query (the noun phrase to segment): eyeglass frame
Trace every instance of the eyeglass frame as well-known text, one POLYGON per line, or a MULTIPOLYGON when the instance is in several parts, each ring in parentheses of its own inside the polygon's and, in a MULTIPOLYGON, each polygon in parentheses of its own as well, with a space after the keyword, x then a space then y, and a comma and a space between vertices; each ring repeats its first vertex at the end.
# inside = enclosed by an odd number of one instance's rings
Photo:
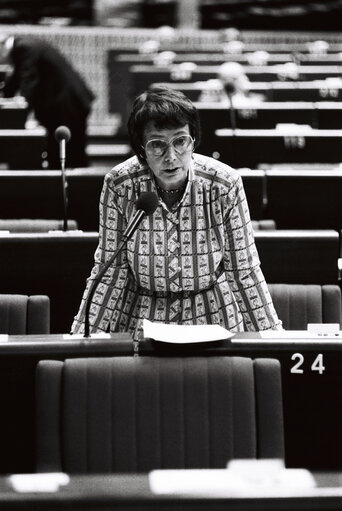
MULTIPOLYGON (((146 142, 145 146, 141 145, 141 148, 144 149, 146 155, 147 154, 146 147, 146 146, 149 142, 156 141, 164 142, 166 143, 166 147, 163 153, 159 155, 156 155, 150 154, 150 156, 157 158, 164 156, 167 151, 172 144, 173 146, 173 141, 181 137, 188 137, 191 139, 192 145, 192 150, 194 147, 195 143, 195 139, 189 134, 179 134, 174 137, 168 142, 162 139, 158 139, 154 138, 146 142)), ((180 154, 174 146, 173 147, 175 151, 178 155, 182 155, 185 154, 188 149, 188 148, 181 153, 180 154)))

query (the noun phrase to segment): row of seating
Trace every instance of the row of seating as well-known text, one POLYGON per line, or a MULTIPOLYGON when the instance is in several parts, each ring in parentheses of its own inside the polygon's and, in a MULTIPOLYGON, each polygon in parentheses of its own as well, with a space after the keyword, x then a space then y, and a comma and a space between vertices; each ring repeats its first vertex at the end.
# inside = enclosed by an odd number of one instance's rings
MULTIPOLYGON (((165 467, 172 463, 166 454, 158 459, 158 445, 152 445, 148 455, 148 439, 155 443, 157 438, 164 438, 166 423, 170 428, 168 439, 175 439, 175 426, 171 409, 164 404, 159 416, 165 418, 163 411, 169 415, 169 421, 156 421, 158 411, 157 402, 163 403, 164 390, 168 395, 167 403, 181 420, 182 414, 176 406, 181 398, 180 389, 184 388, 184 399, 191 394, 192 407, 184 406, 184 413, 193 413, 198 403, 201 407, 201 419, 193 430, 193 443, 201 427, 206 427, 204 402, 212 402, 207 393, 214 380, 203 377, 208 373, 198 363, 207 365, 211 359, 217 371, 226 357, 244 357, 243 364, 255 365, 250 359, 276 359, 270 376, 264 364, 264 374, 262 393, 256 398, 261 421, 265 411, 270 431, 264 426, 258 431, 257 442, 245 444, 245 457, 263 457, 283 456, 284 452, 273 449, 283 437, 285 441, 285 460, 288 467, 305 467, 318 470, 335 470, 341 468, 342 443, 340 439, 341 415, 335 399, 342 389, 340 377, 341 352, 337 341, 313 334, 305 338, 279 339, 263 341, 259 333, 238 334, 231 340, 195 345, 170 345, 149 340, 141 341, 138 352, 134 351, 132 341, 127 334, 117 334, 84 340, 83 336, 10 336, 9 342, 0 344, 0 401, 3 417, 0 426, 0 442, 1 448, 0 473, 34 471, 38 460, 40 470, 83 472, 122 470, 132 471, 149 469, 144 463, 165 467), (274 384, 278 389, 281 381, 282 397, 278 394, 276 404, 272 399, 274 384), (159 422, 163 429, 157 437, 155 428, 159 422), (146 436, 146 445, 142 447, 140 435, 146 436), (37 362, 47 360, 39 364, 37 382, 35 376, 37 362), (278 435, 280 424, 284 429, 284 436, 278 435), (126 449, 126 441, 132 442, 131 449, 126 449), (183 384, 179 372, 187 376, 183 384), (113 441, 113 450, 108 446, 113 441)), ((215 430, 215 424, 230 439, 230 429, 220 427, 225 418, 212 414, 211 432, 215 430)), ((233 416, 248 403, 253 392, 236 401, 233 416)), ((255 424, 252 416, 239 428, 251 439, 250 426, 255 424)), ((325 296, 331 302, 330 289, 318 289, 312 296, 325 296)), ((308 290, 303 285, 291 309, 297 305, 308 290)), ((251 383, 257 374, 255 369, 248 377, 251 383)), ((185 466, 191 466, 194 459, 191 455, 185 466)), ((224 371, 226 377, 232 376, 228 366, 224 371)), ((197 447, 201 453, 204 444, 200 443, 197 447)), ((230 401, 220 411, 225 412, 230 401)), ((237 384, 237 392, 243 388, 237 384)))
MULTIPOLYGON (((341 323, 342 315, 342 305, 341 290, 338 284, 323 285, 311 284, 282 284, 270 283, 269 288, 275 308, 286 330, 305 330, 308 323, 341 323)), ((17 335, 38 335, 50 333, 51 302, 49 295, 0 294, 0 334, 17 335)))
MULTIPOLYGON (((283 229, 340 229, 342 225, 342 171, 337 169, 333 170, 256 170, 240 169, 249 205, 252 220, 272 219, 276 228, 283 229)), ((0 230, 16 232, 63 229, 62 222, 63 212, 62 180, 60 171, 0 171, 0 230)), ((105 174, 110 170, 105 168, 97 168, 66 170, 66 176, 68 187, 68 230, 78 228, 85 231, 98 231, 99 200, 105 174)))
MULTIPOLYGON (((287 81, 253 82, 250 83, 250 92, 254 94, 260 94, 264 97, 266 101, 277 102, 297 101, 320 102, 326 101, 331 102, 340 101, 342 97, 342 84, 340 79, 332 78, 308 81, 297 81, 291 82, 287 81)), ((183 82, 167 82, 168 86, 182 91, 185 94, 194 102, 199 101, 203 90, 212 90, 212 86, 205 82, 201 81, 183 82)), ((111 106, 112 111, 116 111, 118 107, 115 102, 115 98, 113 95, 111 106)), ((159 80, 153 83, 161 83, 159 80)))
POLYGON ((236 105, 234 110, 233 119, 230 113, 230 106, 228 101, 224 103, 220 102, 195 102, 195 105, 200 115, 203 137, 215 132, 215 129, 224 128, 259 129, 267 129, 276 128, 277 125, 286 123, 303 125, 307 125, 317 129, 338 129, 342 128, 342 105, 338 102, 300 102, 296 101, 290 102, 265 102, 242 106, 236 105))

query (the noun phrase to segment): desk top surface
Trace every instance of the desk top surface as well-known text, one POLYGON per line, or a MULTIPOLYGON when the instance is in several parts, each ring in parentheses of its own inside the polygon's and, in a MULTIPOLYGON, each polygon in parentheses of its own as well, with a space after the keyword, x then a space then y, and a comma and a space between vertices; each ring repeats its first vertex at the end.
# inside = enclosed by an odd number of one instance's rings
MULTIPOLYGON (((342 475, 338 473, 320 474, 313 474, 315 484, 312 488, 301 490, 297 488, 277 491, 264 489, 254 492, 234 491, 230 494, 219 494, 201 495, 172 493, 157 494, 151 490, 151 474, 134 474, 69 476, 65 474, 55 474, 64 482, 54 491, 16 491, 13 486, 14 476, 0 478, 0 504, 10 506, 5 509, 33 509, 35 504, 48 504, 50 509, 70 509, 77 501, 77 509, 113 509, 107 506, 120 505, 120 509, 146 509, 146 505, 158 506, 158 510, 175 509, 218 509, 243 510, 255 510, 260 509, 269 510, 279 509, 284 510, 341 509, 342 497, 342 475)), ((42 475, 34 475, 33 479, 38 478, 42 475)))

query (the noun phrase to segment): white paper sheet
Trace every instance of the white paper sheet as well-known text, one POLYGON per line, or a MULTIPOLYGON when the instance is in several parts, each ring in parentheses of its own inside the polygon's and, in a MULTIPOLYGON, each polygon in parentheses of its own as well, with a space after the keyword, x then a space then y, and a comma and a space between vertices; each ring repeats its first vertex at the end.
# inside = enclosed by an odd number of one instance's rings
POLYGON ((154 470, 149 473, 149 482, 151 490, 154 494, 195 495, 210 497, 224 496, 229 497, 259 497, 303 495, 307 492, 311 492, 315 487, 315 482, 310 472, 304 469, 283 469, 264 473, 261 465, 260 470, 256 464, 255 470, 246 472, 227 469, 161 470, 154 470))
POLYGON ((231 338, 234 334, 219 325, 185 325, 167 324, 154 322, 144 319, 143 324, 144 337, 153 339, 157 341, 179 344, 206 342, 216 341, 231 338))
POLYGON ((48 493, 57 492, 61 486, 69 484, 70 478, 68 474, 60 472, 54 473, 43 473, 21 474, 15 474, 10 476, 9 479, 10 483, 15 491, 21 493, 48 493))

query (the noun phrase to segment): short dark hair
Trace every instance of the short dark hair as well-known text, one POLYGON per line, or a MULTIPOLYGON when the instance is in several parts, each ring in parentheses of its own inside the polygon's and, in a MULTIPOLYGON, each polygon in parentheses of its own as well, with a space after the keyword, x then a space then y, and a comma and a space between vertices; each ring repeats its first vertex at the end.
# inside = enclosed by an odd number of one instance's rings
POLYGON ((135 99, 127 125, 131 146, 141 163, 145 162, 144 152, 142 148, 143 142, 143 132, 146 125, 149 121, 153 121, 156 127, 161 129, 165 128, 189 125, 190 134, 195 141, 195 147, 200 143, 200 123, 198 111, 193 104, 181 91, 170 88, 166 86, 160 86, 146 90, 135 99))

